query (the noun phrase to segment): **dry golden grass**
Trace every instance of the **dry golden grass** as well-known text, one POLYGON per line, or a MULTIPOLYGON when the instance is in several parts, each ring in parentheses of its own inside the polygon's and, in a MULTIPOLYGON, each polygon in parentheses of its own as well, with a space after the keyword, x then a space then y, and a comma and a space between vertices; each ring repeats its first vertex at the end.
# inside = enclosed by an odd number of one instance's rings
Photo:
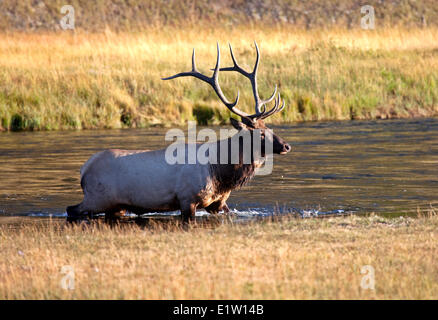
MULTIPOLYGON (((268 96, 277 82, 288 107, 281 115, 277 115, 270 121, 279 122, 314 120, 432 116, 438 112, 438 28, 415 29, 345 30, 340 29, 303 31, 287 27, 245 27, 210 29, 147 28, 141 33, 104 33, 94 34, 61 32, 44 34, 3 34, 0 38, 0 128, 16 130, 24 129, 35 130, 47 129, 141 127, 157 124, 181 124, 188 120, 197 119, 201 124, 228 122, 229 114, 208 86, 194 79, 181 79, 164 82, 161 78, 190 68, 191 48, 196 47, 199 68, 206 73, 214 65, 216 57, 215 45, 218 40, 222 47, 222 66, 231 63, 226 46, 227 42, 232 43, 239 61, 244 66, 252 66, 255 56, 252 40, 259 42, 262 54, 259 76, 260 92, 262 96, 268 96)), ((231 100, 239 88, 242 94, 239 106, 248 112, 253 106, 249 81, 240 81, 236 75, 222 73, 221 82, 225 93, 231 100)))
POLYGON ((113 228, 99 225, 85 229, 80 227, 66 228, 59 222, 44 223, 34 222, 17 227, 9 223, 0 224, 0 299, 239 299, 433 299, 438 299, 438 271, 436 267, 438 255, 438 217, 432 212, 429 216, 414 218, 384 218, 376 216, 360 217, 355 216, 325 219, 281 219, 281 221, 244 224, 224 224, 214 228, 193 228, 188 231, 143 228, 131 224, 113 228), (375 270, 375 290, 362 289, 360 285, 363 276, 360 272, 363 265, 371 265, 375 270), (75 289, 69 290, 61 289, 62 266, 72 266, 75 272, 75 289))

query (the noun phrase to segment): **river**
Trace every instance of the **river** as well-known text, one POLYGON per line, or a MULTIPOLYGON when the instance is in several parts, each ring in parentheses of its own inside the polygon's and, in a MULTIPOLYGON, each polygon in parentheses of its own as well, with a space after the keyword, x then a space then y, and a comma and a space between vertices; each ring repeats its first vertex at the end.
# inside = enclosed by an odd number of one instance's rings
MULTIPOLYGON (((249 217, 291 212, 306 216, 353 213, 358 214, 373 212, 386 215, 415 214, 416 210, 438 205, 438 119, 410 119, 404 120, 353 121, 299 123, 286 126, 274 126, 274 131, 292 145, 292 152, 286 155, 275 155, 273 173, 266 176, 256 176, 249 185, 232 193, 228 205, 239 215, 249 217)), ((65 216, 65 206, 79 203, 82 198, 78 168, 94 153, 107 148, 144 149, 162 148, 169 144, 164 139, 167 128, 149 128, 143 129, 66 131, 50 132, 12 132, 0 133, 0 216, 65 216)))

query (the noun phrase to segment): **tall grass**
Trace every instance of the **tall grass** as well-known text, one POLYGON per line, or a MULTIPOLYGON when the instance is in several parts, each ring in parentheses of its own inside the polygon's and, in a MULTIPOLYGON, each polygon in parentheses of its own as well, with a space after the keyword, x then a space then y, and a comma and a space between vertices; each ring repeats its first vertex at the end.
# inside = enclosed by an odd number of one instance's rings
MULTIPOLYGON (((400 29, 362 30, 316 30, 304 31, 286 27, 224 27, 219 29, 167 28, 162 29, 150 27, 142 32, 118 33, 105 32, 96 34, 63 32, 42 34, 4 34, 0 36, 0 128, 7 130, 41 130, 136 127, 177 124, 193 119, 203 123, 222 123, 227 121, 229 114, 209 87, 198 80, 186 78, 164 82, 159 78, 190 69, 191 49, 196 47, 198 67, 207 74, 216 61, 216 41, 220 41, 222 52, 222 66, 231 64, 226 43, 232 43, 238 61, 248 68, 252 67, 255 57, 253 39, 259 43, 262 55, 259 76, 259 91, 263 97, 268 96, 277 83, 288 107, 270 120, 275 123, 292 121, 435 116, 438 112, 438 28, 404 30, 400 29)), ((239 107, 250 112, 253 104, 249 82, 231 73, 221 73, 220 80, 225 93, 231 100, 240 89, 241 97, 239 107)))
POLYGON ((119 227, 97 226, 86 228, 77 227, 67 228, 57 222, 45 223, 34 222, 17 227, 9 223, 0 223, 0 299, 312 299, 438 299, 438 270, 436 266, 438 255, 438 221, 436 212, 430 215, 421 215, 417 218, 348 217, 324 219, 285 219, 275 222, 253 223, 246 225, 223 224, 216 228, 193 228, 187 232, 177 229, 164 230, 159 227, 143 229, 135 225, 123 225, 119 227), (375 290, 360 287, 365 275, 360 273, 364 266, 371 266, 375 272, 375 290), (74 290, 65 290, 61 281, 67 275, 61 272, 66 265, 74 272, 74 290))

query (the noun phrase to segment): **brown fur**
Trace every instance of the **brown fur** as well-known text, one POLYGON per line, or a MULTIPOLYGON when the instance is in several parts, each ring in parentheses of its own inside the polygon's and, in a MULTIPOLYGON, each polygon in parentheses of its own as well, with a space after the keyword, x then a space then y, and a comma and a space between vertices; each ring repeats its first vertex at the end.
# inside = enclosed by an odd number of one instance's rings
MULTIPOLYGON (((107 166, 112 165, 118 167, 126 161, 130 161, 134 157, 145 157, 146 152, 119 150, 111 150, 102 152, 93 156, 83 167, 81 185, 84 191, 84 201, 78 205, 67 207, 68 220, 73 221, 85 212, 92 213, 105 212, 110 219, 117 216, 120 211, 126 210, 136 213, 171 211, 180 209, 184 222, 194 218, 196 210, 204 208, 207 212, 215 214, 222 210, 228 213, 229 209, 226 202, 232 190, 240 188, 248 183, 255 174, 256 169, 264 163, 258 157, 264 157, 264 144, 262 141, 262 154, 256 155, 251 151, 251 163, 244 163, 244 139, 239 139, 239 163, 232 163, 231 145, 235 141, 230 138, 225 140, 217 142, 217 163, 204 167, 203 186, 191 193, 190 175, 183 178, 184 187, 178 191, 173 199, 168 199, 163 203, 155 205, 138 205, 144 198, 131 199, 131 193, 125 193, 121 201, 117 200, 126 188, 119 190, 114 186, 113 181, 107 179, 114 171, 108 171, 107 166), (224 164, 220 163, 222 142, 228 144, 228 161, 224 164)), ((265 126, 263 120, 252 122, 246 119, 242 122, 232 119, 231 121, 234 127, 239 130, 248 130, 253 135, 253 129, 261 129, 263 141, 265 133, 270 129, 265 126)), ((277 136, 273 134, 273 152, 279 154, 287 153, 290 149, 289 145, 277 136)), ((114 179, 119 179, 119 183, 124 183, 123 178, 116 175, 114 179)), ((129 173, 131 166, 124 168, 124 174, 129 173)), ((159 150, 155 152, 163 156, 163 151, 159 150)), ((193 187, 197 188, 195 175, 193 187)), ((145 177, 140 181, 148 181, 145 177)), ((156 177, 155 182, 159 182, 156 177)))
POLYGON ((248 183, 255 173, 256 165, 253 158, 251 164, 243 164, 243 141, 239 140, 239 164, 232 164, 231 157, 231 145, 232 141, 230 137, 226 142, 228 145, 228 164, 221 164, 220 161, 220 143, 224 143, 218 140, 217 147, 217 163, 210 166, 214 187, 216 192, 221 194, 229 192, 235 189, 238 189, 248 183))

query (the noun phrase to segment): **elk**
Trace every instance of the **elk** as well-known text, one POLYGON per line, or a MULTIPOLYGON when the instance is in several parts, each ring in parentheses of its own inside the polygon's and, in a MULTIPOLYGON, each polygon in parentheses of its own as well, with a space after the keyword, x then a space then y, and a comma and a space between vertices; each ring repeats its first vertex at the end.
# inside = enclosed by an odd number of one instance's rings
MULTIPOLYGON (((264 119, 284 109, 280 94, 277 95, 277 85, 270 98, 263 100, 259 97, 257 85, 257 74, 260 57, 259 48, 255 42, 257 56, 254 68, 249 72, 240 67, 235 58, 230 44, 230 50, 233 66, 221 68, 219 43, 217 47, 217 61, 211 77, 201 74, 196 67, 194 49, 192 56, 192 71, 184 72, 162 79, 166 80, 191 76, 208 83, 214 90, 221 101, 231 112, 240 117, 241 121, 230 118, 231 123, 239 132, 244 131, 251 135, 258 129, 261 141, 261 152, 259 157, 252 156, 249 163, 242 162, 243 142, 239 139, 239 162, 231 163, 229 155, 226 163, 219 162, 203 164, 169 164, 165 158, 165 149, 153 151, 145 150, 127 150, 111 149, 94 154, 82 167, 80 171, 84 199, 80 204, 67 207, 67 221, 73 221, 89 213, 103 213, 107 216, 128 210, 135 213, 160 212, 180 210, 183 222, 188 222, 194 218, 196 210, 204 208, 208 213, 215 214, 221 211, 228 212, 227 200, 232 190, 242 187, 254 176, 256 169, 263 165, 266 154, 265 146, 268 139, 272 145, 271 152, 275 154, 287 154, 291 149, 290 145, 274 133, 264 124, 264 119), (219 71, 235 71, 250 80, 255 104, 255 114, 249 114, 236 108, 239 98, 239 91, 234 102, 229 102, 221 90, 218 79, 219 71), (274 105, 270 110, 266 110, 266 105, 274 100, 274 105)), ((232 142, 232 137, 228 139, 210 142, 218 146, 222 143, 229 146, 232 142)), ((220 151, 216 157, 220 158, 220 151)))

